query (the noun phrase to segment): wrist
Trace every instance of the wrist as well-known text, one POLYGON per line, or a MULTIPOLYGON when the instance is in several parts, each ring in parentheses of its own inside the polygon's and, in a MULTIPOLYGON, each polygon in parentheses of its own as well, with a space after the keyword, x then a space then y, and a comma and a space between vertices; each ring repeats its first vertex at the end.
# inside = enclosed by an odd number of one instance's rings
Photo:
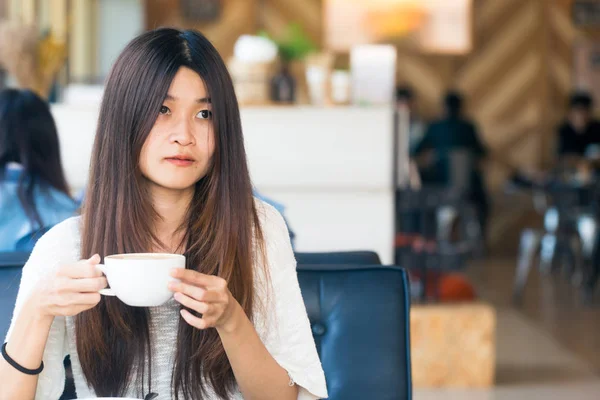
POLYGON ((13 329, 6 346, 6 352, 17 364, 27 369, 33 370, 37 369, 40 365, 53 321, 55 317, 42 314, 34 301, 26 301, 16 317, 16 319, 13 329))
POLYGON ((239 303, 234 299, 233 300, 234 304, 232 305, 232 309, 229 316, 223 324, 217 328, 219 335, 224 335, 222 334, 230 335, 234 334, 239 331, 241 327, 243 327, 244 323, 247 318, 244 311, 239 303))
POLYGON ((43 328, 46 327, 50 328, 54 320, 54 316, 50 314, 45 312, 42 307, 40 307, 37 301, 33 297, 27 300, 22 308, 21 313, 25 319, 27 319, 29 322, 37 327, 43 328))

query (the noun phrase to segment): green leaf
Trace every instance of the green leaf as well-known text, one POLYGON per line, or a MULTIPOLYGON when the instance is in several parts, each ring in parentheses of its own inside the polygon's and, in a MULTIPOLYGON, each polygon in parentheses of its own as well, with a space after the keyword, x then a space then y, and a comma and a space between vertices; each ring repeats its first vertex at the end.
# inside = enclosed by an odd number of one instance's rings
POLYGON ((274 41, 278 47, 279 53, 282 59, 287 61, 303 59, 307 55, 318 50, 316 45, 308 36, 301 25, 298 23, 292 23, 287 26, 285 31, 281 37, 277 38, 272 38, 268 33, 263 30, 258 33, 259 35, 270 39, 274 41))

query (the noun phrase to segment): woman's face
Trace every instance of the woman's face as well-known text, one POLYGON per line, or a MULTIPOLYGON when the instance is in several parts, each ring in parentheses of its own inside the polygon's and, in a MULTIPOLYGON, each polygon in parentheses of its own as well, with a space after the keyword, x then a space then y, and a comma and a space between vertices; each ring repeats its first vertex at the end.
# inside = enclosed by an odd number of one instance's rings
POLYGON ((157 110, 158 116, 154 125, 142 148, 140 158, 140 167, 143 175, 151 184, 161 188, 173 190, 184 190, 192 188, 199 180, 205 176, 210 165, 215 147, 215 140, 212 120, 211 103, 203 81, 197 73, 190 69, 181 67, 176 74, 170 86, 166 97, 161 108, 157 110))

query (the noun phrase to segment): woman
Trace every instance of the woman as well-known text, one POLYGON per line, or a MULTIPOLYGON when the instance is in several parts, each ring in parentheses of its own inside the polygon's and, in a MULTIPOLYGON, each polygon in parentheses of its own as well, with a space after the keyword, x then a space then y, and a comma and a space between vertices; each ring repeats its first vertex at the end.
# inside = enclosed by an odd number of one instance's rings
POLYGON ((8 89, 0 92, 0 251, 29 250, 33 247, 35 235, 72 216, 78 207, 75 201, 69 196, 67 183, 62 171, 58 137, 55 124, 47 103, 29 90, 8 89))
POLYGON ((5 354, 13 363, 0 359, 0 375, 5 383, 0 389, 0 398, 58 399, 64 384, 63 357, 70 354, 78 397, 109 396, 142 397, 149 392, 159 393, 159 399, 279 399, 312 399, 327 396, 325 382, 296 277, 295 262, 284 221, 273 208, 253 198, 244 149, 239 112, 231 80, 220 56, 207 39, 197 32, 161 29, 140 35, 129 44, 117 60, 106 83, 91 164, 90 178, 81 218, 64 221, 41 238, 24 270, 12 326, 9 332, 5 354), (175 298, 162 306, 149 309, 129 307, 114 298, 100 298, 98 291, 108 283, 94 268, 104 255, 148 251, 186 254, 187 269, 173 275, 182 281, 170 287, 175 298), (44 368, 39 378, 35 374, 43 359, 44 368), (20 373, 13 365, 26 369, 20 373))

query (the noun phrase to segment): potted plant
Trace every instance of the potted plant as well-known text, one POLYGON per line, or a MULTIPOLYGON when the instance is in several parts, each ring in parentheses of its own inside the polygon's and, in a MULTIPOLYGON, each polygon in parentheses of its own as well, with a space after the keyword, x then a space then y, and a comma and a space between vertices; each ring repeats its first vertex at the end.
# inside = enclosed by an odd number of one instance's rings
POLYGON ((264 31, 260 32, 260 35, 268 38, 274 42, 277 46, 281 64, 278 72, 273 78, 271 84, 271 100, 277 103, 282 103, 287 104, 297 102, 299 95, 299 91, 303 93, 304 81, 304 59, 310 54, 317 51, 317 47, 314 43, 308 36, 300 24, 296 23, 292 23, 287 26, 284 32, 280 37, 274 38, 264 31))

